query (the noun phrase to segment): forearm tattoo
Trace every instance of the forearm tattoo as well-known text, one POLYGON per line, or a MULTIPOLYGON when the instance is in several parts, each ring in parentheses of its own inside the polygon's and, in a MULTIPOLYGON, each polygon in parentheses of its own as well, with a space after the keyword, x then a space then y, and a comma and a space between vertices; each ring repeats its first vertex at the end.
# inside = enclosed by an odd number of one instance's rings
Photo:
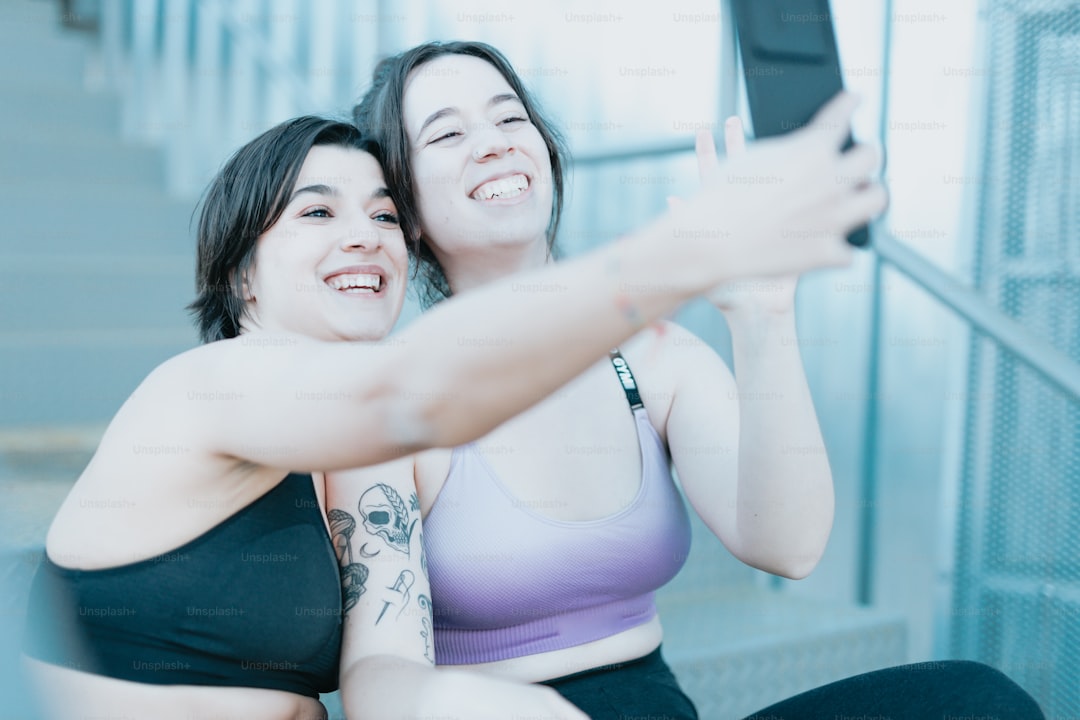
MULTIPOLYGON (((364 492, 359 501, 358 508, 363 520, 363 526, 370 535, 379 537, 392 549, 410 556, 410 544, 413 531, 418 519, 413 517, 398 492, 388 485, 379 483, 364 492)), ((381 551, 368 552, 366 543, 360 547, 361 557, 373 557, 381 551)), ((416 495, 412 494, 410 500, 417 508, 416 495)))
POLYGON ((356 527, 356 520, 346 512, 339 509, 330 509, 327 514, 330 526, 332 543, 338 559, 341 577, 343 610, 346 613, 354 607, 365 591, 365 585, 369 572, 367 566, 353 560, 351 539, 356 527))
MULTIPOLYGON (((409 494, 408 505, 393 487, 379 482, 361 494, 357 507, 363 528, 369 536, 380 538, 386 546, 411 558, 411 546, 419 517, 420 505, 416 493, 409 494)), ((357 518, 344 510, 335 508, 328 512, 332 541, 341 569, 343 604, 346 613, 356 606, 360 598, 368 589, 366 585, 369 574, 369 567, 353 558, 352 539, 358 527, 357 518)), ((377 592, 373 602, 382 604, 374 623, 378 625, 389 613, 397 621, 409 606, 416 577, 413 569, 403 569, 392 584, 377 592), (393 607, 395 612, 387 613, 393 607)), ((429 596, 421 594, 415 599, 422 611, 420 635, 424 642, 424 657, 434 663, 432 606, 429 596)), ((418 532, 415 537, 420 544, 419 561, 421 571, 427 575, 427 560, 423 545, 423 532, 418 532)), ((360 558, 371 558, 380 554, 380 549, 368 550, 369 543, 362 543, 356 552, 360 558)))
POLYGON ((421 531, 418 538, 420 546, 420 561, 421 569, 425 576, 428 577, 428 569, 426 551, 424 544, 424 536, 422 531, 421 531))
POLYGON ((435 663, 433 655, 432 649, 433 608, 430 600, 425 594, 420 594, 417 599, 417 603, 421 609, 426 611, 427 615, 421 619, 422 626, 421 635, 425 644, 424 656, 430 662, 435 663))
POLYGON ((408 605, 411 587, 415 581, 415 574, 407 569, 401 572, 393 585, 386 588, 391 594, 384 594, 383 601, 383 606, 374 624, 379 623, 389 607, 394 606, 399 607, 394 619, 399 617, 408 605))

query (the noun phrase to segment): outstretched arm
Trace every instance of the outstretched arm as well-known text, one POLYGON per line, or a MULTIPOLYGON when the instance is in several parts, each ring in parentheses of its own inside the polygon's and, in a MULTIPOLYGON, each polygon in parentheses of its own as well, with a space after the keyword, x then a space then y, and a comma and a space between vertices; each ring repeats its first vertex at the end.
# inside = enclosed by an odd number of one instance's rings
POLYGON ((479 437, 561 386, 647 322, 668 313, 693 296, 734 278, 795 272, 848 262, 851 254, 841 235, 884 207, 881 187, 847 188, 826 181, 852 172, 850 154, 839 154, 854 103, 841 97, 804 129, 784 138, 763 142, 743 157, 733 158, 696 196, 636 234, 585 256, 491 284, 440 305, 383 344, 336 343, 252 334, 191 350, 160 367, 135 394, 151 404, 166 402, 178 411, 177 423, 200 430, 193 442, 224 458, 291 470, 330 470, 377 464, 427 447, 456 445, 479 437), (207 403, 184 402, 194 392, 225 399, 206 412, 207 403), (745 182, 760 175, 781 179, 771 184, 745 182))

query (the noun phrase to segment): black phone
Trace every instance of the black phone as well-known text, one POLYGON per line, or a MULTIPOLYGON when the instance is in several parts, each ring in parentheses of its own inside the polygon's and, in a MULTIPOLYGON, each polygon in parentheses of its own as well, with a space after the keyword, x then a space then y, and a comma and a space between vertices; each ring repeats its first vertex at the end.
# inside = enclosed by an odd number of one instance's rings
MULTIPOLYGON (((758 138, 780 135, 802 127, 831 98, 844 89, 829 0, 729 0, 736 28, 754 134, 758 138)), ((860 247, 869 244, 869 230, 865 225, 852 231, 847 238, 850 244, 860 247)), ((853 139, 849 136, 843 149, 851 147, 853 139)))

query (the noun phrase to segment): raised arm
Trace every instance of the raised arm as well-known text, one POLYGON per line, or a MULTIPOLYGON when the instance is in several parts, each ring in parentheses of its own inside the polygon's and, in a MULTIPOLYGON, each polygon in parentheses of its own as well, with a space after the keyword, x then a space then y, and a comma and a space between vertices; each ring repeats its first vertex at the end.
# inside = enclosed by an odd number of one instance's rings
POLYGON ((672 333, 672 339, 680 338, 679 377, 667 423, 669 445, 680 482, 693 507, 734 556, 753 567, 788 578, 803 578, 815 567, 825 549, 833 518, 833 488, 830 468, 797 348, 793 318, 785 316, 746 318, 739 330, 733 327, 736 377, 712 350, 680 328, 672 333))
POLYGON ((195 349, 160 368, 150 382, 158 391, 184 396, 193 391, 228 399, 194 418, 201 430, 199 441, 216 454, 262 465, 299 470, 340 469, 378 463, 428 447, 456 445, 477 438, 567 382, 612 347, 688 299, 732 278, 795 272, 849 262, 850 252, 841 235, 883 209, 885 192, 879 186, 837 187, 835 176, 854 173, 848 156, 839 153, 854 102, 844 97, 832 103, 812 125, 785 138, 763 142, 742 157, 733 159, 693 198, 636 234, 582 257, 494 283, 444 303, 383 344, 329 343, 253 334, 195 349), (748 182, 764 176, 774 182, 748 182))
MULTIPOLYGON (((677 388, 668 426, 673 458, 689 500, 734 555, 754 567, 791 578, 805 577, 816 565, 825 549, 833 521, 834 493, 830 466, 803 368, 796 331, 794 305, 796 274, 736 282, 716 290, 709 297, 726 316, 732 337, 736 380, 718 358, 700 343, 685 343, 683 378, 690 378, 677 388), (701 447, 724 447, 723 454, 701 452, 701 447)), ((851 175, 835 177, 834 184, 859 184, 874 168, 874 154, 862 147, 854 153, 851 175)), ((718 170, 712 137, 698 136, 698 158, 704 179, 718 170)), ((724 127, 729 157, 744 153, 741 123, 732 118, 724 127)))

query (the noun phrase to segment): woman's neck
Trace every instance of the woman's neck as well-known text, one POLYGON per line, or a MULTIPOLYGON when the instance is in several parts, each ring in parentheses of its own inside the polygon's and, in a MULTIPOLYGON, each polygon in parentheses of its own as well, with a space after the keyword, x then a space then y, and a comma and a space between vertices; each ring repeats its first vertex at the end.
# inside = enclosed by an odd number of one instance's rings
POLYGON ((453 293, 458 294, 484 285, 504 277, 540 267, 550 261, 546 239, 542 237, 539 241, 522 246, 518 245, 487 247, 464 250, 451 256, 436 254, 447 278, 450 287, 453 293))

